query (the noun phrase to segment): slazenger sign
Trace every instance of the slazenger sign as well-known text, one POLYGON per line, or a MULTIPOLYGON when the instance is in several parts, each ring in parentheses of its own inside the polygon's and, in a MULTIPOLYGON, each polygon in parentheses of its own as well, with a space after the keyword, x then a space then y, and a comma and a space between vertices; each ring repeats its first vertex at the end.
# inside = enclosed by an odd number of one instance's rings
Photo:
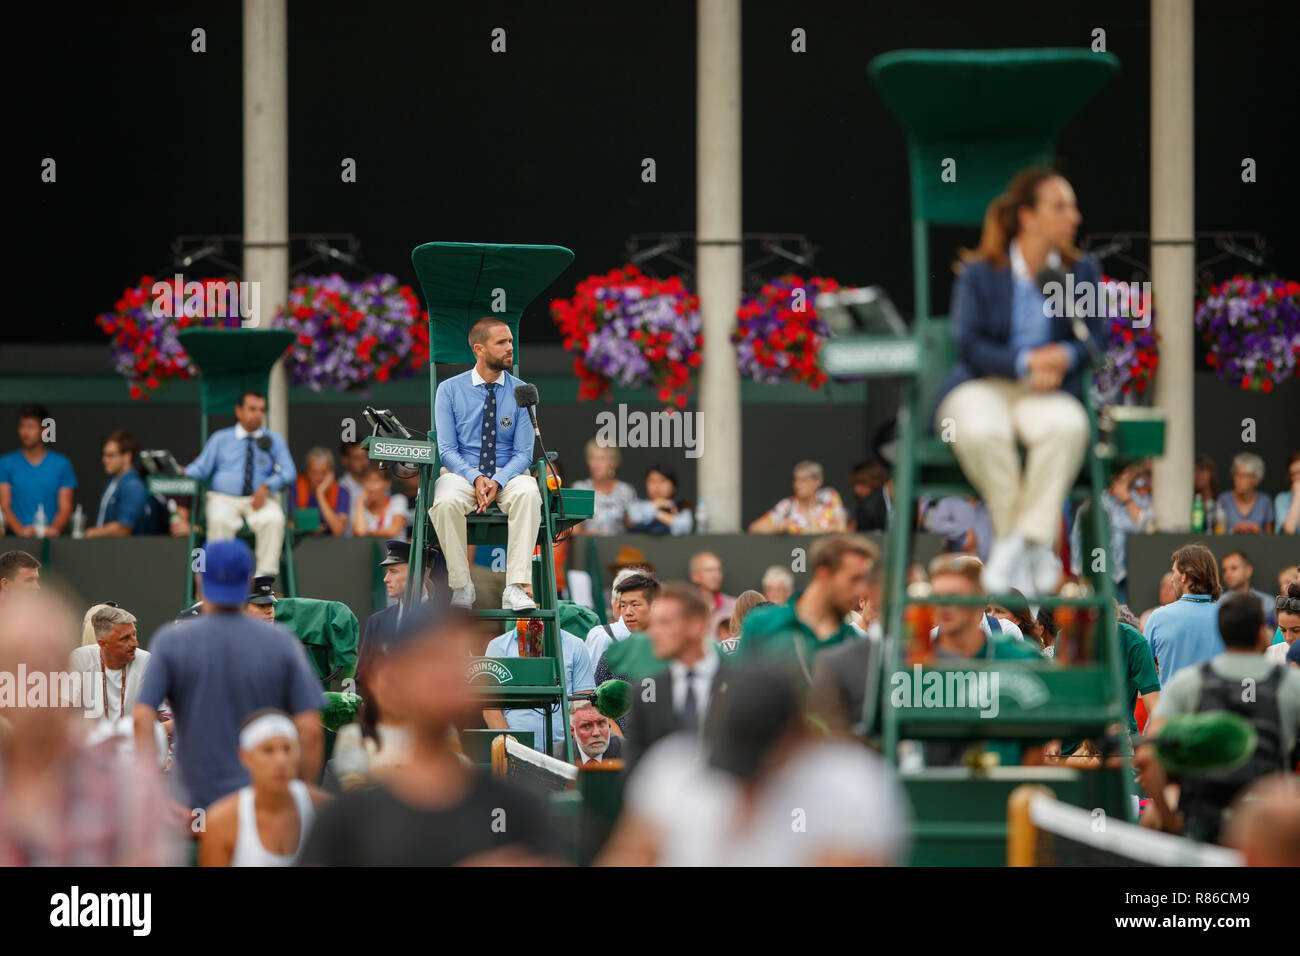
POLYGON ((514 679, 510 669, 496 659, 480 659, 472 663, 467 670, 467 681, 472 682, 481 677, 493 679, 497 684, 504 684, 514 679))
POLYGON ((432 461, 432 447, 428 444, 410 443, 412 444, 386 441, 372 443, 371 448, 372 455, 399 456, 404 460, 415 461, 432 461))

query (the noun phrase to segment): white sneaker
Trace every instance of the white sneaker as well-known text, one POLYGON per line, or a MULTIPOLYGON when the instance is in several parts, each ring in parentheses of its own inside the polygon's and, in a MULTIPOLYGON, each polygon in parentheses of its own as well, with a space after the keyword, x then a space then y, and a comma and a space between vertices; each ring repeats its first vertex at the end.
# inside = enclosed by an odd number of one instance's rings
POLYGON ((475 588, 471 579, 464 587, 452 590, 451 605, 455 607, 468 608, 472 608, 476 598, 475 588))
POLYGON ((996 540, 991 548, 989 560, 984 566, 981 578, 982 585, 986 593, 992 595, 1003 595, 1008 593, 1012 587, 1025 560, 1024 541, 1018 533, 1014 533, 1004 538, 996 540))
POLYGON ((505 587, 502 596, 502 609, 520 611, 537 609, 537 605, 522 587, 515 585, 505 587))
POLYGON ((1062 564, 1049 545, 1038 543, 1028 543, 1025 554, 1031 577, 1033 593, 1037 595, 1054 595, 1062 582, 1062 564))

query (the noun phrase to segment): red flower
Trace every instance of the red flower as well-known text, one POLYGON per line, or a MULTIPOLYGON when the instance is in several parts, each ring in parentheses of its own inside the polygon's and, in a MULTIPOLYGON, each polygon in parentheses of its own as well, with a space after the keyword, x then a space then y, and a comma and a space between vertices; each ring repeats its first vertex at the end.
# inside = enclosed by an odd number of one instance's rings
POLYGON ((1263 392, 1270 393, 1273 387, 1273 382, 1271 379, 1265 378, 1262 382, 1260 387, 1263 392))
POLYGON ((677 407, 683 409, 686 407, 687 401, 685 394, 678 394, 674 400, 677 407))
POLYGON ((375 379, 381 382, 387 382, 390 372, 388 365, 381 365, 375 370, 375 379))
POLYGON ((1251 377, 1243 377, 1241 384, 1242 390, 1250 390, 1251 386, 1251 377))
POLYGON ((701 364, 702 357, 699 352, 692 352, 687 358, 687 364, 692 368, 697 367, 701 364))

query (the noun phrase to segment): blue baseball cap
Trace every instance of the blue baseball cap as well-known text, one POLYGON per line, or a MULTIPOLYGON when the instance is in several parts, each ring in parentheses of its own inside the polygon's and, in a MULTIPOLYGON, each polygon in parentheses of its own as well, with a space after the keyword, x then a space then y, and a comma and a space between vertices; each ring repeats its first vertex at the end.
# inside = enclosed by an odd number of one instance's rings
POLYGON ((206 600, 215 604, 235 606, 244 605, 250 593, 250 586, 254 569, 253 555, 247 544, 238 539, 211 542, 205 549, 202 576, 203 592, 206 600))

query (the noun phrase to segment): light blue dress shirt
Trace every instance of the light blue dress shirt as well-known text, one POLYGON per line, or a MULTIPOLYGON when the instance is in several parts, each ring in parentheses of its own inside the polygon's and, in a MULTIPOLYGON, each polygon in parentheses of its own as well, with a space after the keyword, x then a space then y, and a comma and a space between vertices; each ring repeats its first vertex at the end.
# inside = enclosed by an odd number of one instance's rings
MULTIPOLYGON (((435 397, 435 424, 441 465, 472 484, 478 476, 483 424, 482 417, 485 400, 485 384, 474 367, 443 382, 438 386, 435 397)), ((496 401, 497 424, 496 429, 495 474, 489 476, 503 488, 512 479, 524 473, 533 462, 534 431, 527 411, 518 408, 514 394, 515 387, 524 383, 504 370, 497 382, 496 401)))
POLYGON ((1148 620, 1145 633, 1157 662, 1161 689, 1165 687, 1173 675, 1183 668, 1200 664, 1224 652, 1225 646, 1218 628, 1218 604, 1207 594, 1184 594, 1175 602, 1155 609, 1148 620))
MULTIPOLYGON (((565 689, 568 694, 595 691, 595 674, 592 660, 582 639, 567 631, 561 630, 562 652, 565 669, 565 689)), ((536 749, 542 749, 544 727, 543 712, 540 707, 533 709, 503 709, 502 712, 511 730, 532 731, 536 749)), ((519 657, 517 631, 512 629, 490 641, 483 656, 498 658, 519 657)), ((563 740, 567 708, 557 704, 551 706, 553 742, 563 740)))
MULTIPOLYGON (((1020 378, 1028 377, 1028 352, 1051 341, 1052 319, 1045 312, 1046 300, 1035 277, 1030 275, 1027 265, 1016 241, 1012 240, 1009 253, 1012 270, 1012 313, 1011 330, 1008 347, 1015 355, 1015 367, 1020 378)), ((1053 251, 1048 255, 1046 265, 1059 270, 1061 261, 1058 253, 1053 251)), ((1077 363, 1077 355, 1071 349, 1068 370, 1072 371, 1077 363)))
POLYGON ((265 483, 271 492, 277 492, 296 480, 297 474, 285 440, 277 434, 263 428, 251 434, 238 425, 213 432, 198 458, 184 469, 187 476, 208 481, 211 490, 233 496, 243 496, 246 454, 249 440, 254 443, 253 491, 265 483), (266 434, 271 441, 271 451, 265 452, 256 447, 256 438, 266 434))

